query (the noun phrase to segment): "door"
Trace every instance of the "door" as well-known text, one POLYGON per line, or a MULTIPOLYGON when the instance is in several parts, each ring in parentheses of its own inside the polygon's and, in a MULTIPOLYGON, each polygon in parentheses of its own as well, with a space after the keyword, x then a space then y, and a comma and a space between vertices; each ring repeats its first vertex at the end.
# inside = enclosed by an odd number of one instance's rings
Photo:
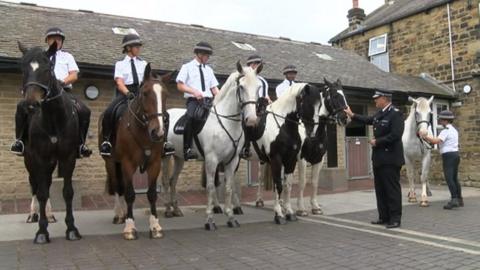
MULTIPOLYGON (((346 159, 348 176, 350 180, 363 179, 371 179, 370 170, 371 163, 370 152, 370 145, 368 144, 367 127, 359 122, 353 121, 346 126, 346 137, 345 141, 346 153, 346 159)), ((364 105, 350 104, 350 108, 354 113, 365 114, 368 108, 364 105)))

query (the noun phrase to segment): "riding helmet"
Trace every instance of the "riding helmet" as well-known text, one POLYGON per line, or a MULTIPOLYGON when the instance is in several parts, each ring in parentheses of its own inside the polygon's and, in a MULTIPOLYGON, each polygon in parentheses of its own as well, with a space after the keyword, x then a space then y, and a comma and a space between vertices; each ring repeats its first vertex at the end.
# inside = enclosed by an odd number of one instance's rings
POLYGON ((56 27, 50 27, 45 33, 45 42, 47 42, 47 38, 51 36, 60 36, 62 39, 63 42, 65 39, 65 35, 63 31, 60 28, 56 27))
POLYGON ((292 65, 289 65, 285 66, 283 70, 283 74, 286 75, 286 74, 291 72, 296 73, 297 73, 297 71, 296 66, 292 65))
POLYGON ((197 43, 194 48, 194 52, 195 54, 202 53, 210 55, 214 54, 213 53, 213 49, 211 45, 209 43, 205 42, 202 41, 202 42, 197 43))
POLYGON ((252 64, 256 62, 260 62, 259 63, 263 62, 263 60, 261 56, 255 54, 250 56, 249 56, 246 63, 248 67, 251 63, 252 64))
POLYGON ((452 120, 456 118, 455 117, 453 113, 454 112, 452 112, 448 110, 445 110, 441 111, 438 115, 438 119, 452 120))

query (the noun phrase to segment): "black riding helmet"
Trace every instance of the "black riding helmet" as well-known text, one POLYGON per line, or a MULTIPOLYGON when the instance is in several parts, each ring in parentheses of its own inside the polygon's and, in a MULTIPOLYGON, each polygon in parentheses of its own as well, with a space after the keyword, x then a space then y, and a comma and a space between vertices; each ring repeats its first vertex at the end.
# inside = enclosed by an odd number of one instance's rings
POLYGON ((202 53, 210 55, 214 54, 213 53, 213 49, 211 45, 209 43, 205 42, 202 41, 202 42, 197 43, 194 48, 194 54, 202 53))
POLYGON ((65 35, 63 31, 60 28, 56 27, 52 27, 48 29, 47 30, 45 33, 45 42, 47 42, 47 38, 51 36, 60 36, 62 39, 63 42, 65 39, 65 35))
POLYGON ((142 46, 143 44, 143 43, 139 36, 135 34, 128 34, 124 36, 122 42, 123 53, 126 53, 127 51, 127 46, 134 46, 138 45, 142 46))
POLYGON ((438 119, 452 120, 456 118, 455 117, 453 113, 454 112, 452 112, 448 110, 445 110, 441 111, 438 115, 438 119))
POLYGON ((251 64, 258 62, 258 63, 262 63, 263 61, 262 57, 258 55, 254 54, 254 55, 249 56, 246 62, 247 66, 249 66, 251 64))
POLYGON ((292 65, 288 65, 284 67, 283 72, 284 75, 291 72, 296 73, 297 73, 297 71, 296 66, 292 65))

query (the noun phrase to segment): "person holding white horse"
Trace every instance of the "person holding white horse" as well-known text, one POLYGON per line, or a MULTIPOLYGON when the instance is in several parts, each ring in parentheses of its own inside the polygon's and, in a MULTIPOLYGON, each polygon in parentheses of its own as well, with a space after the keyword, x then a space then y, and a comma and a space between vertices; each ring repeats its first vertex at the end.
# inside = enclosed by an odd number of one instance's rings
POLYGON ((186 103, 187 113, 184 130, 184 158, 186 161, 192 159, 197 159, 198 157, 197 153, 191 147, 194 132, 193 127, 193 123, 196 110, 201 107, 203 102, 207 102, 207 100, 212 100, 215 95, 219 92, 218 86, 219 84, 211 67, 206 65, 213 52, 212 46, 206 42, 200 42, 194 46, 194 50, 195 58, 188 63, 183 65, 182 66, 176 80, 178 90, 184 93, 184 97, 187 99, 186 103))
POLYGON ((276 87, 276 92, 277 100, 294 82, 295 84, 295 79, 297 75, 297 71, 296 66, 292 65, 288 65, 284 67, 283 72, 284 77, 285 75, 285 80, 276 87))
MULTIPOLYGON (((268 91, 269 87, 267 82, 262 76, 258 75, 261 71, 263 67, 263 60, 261 56, 255 54, 248 57, 246 64, 253 69, 257 71, 257 78, 260 83, 261 87, 259 90, 258 96, 259 98, 258 106, 263 108, 257 108, 257 111, 261 111, 265 109, 267 105, 271 103, 270 96, 269 98, 268 91)), ((246 138, 245 144, 239 156, 244 159, 249 159, 252 155, 250 149, 250 141, 246 138)))
POLYGON ((400 169, 405 164, 401 138, 404 131, 404 123, 402 113, 391 104, 392 94, 391 92, 377 90, 373 96, 375 102, 375 106, 380 109, 374 116, 365 116, 354 114, 348 106, 345 111, 349 117, 353 120, 361 122, 367 125, 373 125, 374 138, 370 142, 373 149, 372 154, 372 158, 377 206, 379 215, 379 219, 371 222, 372 224, 383 225, 390 229, 400 227, 401 222, 402 208, 400 177, 400 169))
POLYGON ((451 194, 451 200, 443 208, 449 210, 465 205, 464 204, 461 192, 461 187, 458 178, 458 169, 460 161, 458 137, 458 131, 453 127, 452 123, 455 118, 454 114, 451 111, 445 110, 439 113, 438 118, 439 122, 444 128, 437 137, 427 136, 423 137, 425 140, 433 144, 438 144, 440 148, 440 152, 442 156, 444 176, 451 194))

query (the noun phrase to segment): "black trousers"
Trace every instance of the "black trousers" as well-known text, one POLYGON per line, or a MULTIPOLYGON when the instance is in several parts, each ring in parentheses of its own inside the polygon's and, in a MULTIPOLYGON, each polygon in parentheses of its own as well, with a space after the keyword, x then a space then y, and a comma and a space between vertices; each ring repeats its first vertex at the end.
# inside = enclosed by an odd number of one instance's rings
POLYGON ((444 176, 451 194, 451 198, 462 198, 461 188, 460 184, 458 180, 458 169, 460 161, 459 152, 448 152, 442 154, 443 168, 444 176))
POLYGON ((71 89, 67 89, 64 91, 66 91, 72 100, 76 103, 75 106, 77 110, 79 120, 79 124, 80 138, 81 139, 80 144, 84 144, 86 142, 86 138, 88 134, 89 124, 90 126, 90 121, 91 111, 84 102, 80 100, 70 93, 71 89))
MULTIPOLYGON (((122 105, 127 103, 127 96, 122 93, 117 89, 115 98, 113 100, 106 109, 103 116, 102 123, 102 127, 103 139, 107 141, 111 141, 113 132, 115 127, 115 123, 116 121, 115 116, 122 113, 117 111, 122 105)), ((136 95, 138 91, 138 86, 134 85, 126 85, 127 89, 132 92, 136 95)))
POLYGON ((195 111, 198 109, 196 108, 202 105, 201 101, 200 101, 195 98, 188 98, 186 102, 186 119, 184 129, 184 150, 191 148, 191 146, 193 138, 193 134, 194 132, 193 127, 195 116, 195 111))
POLYGON ((401 167, 393 165, 381 165, 383 166, 374 167, 374 180, 378 212, 379 214, 379 219, 388 222, 401 222, 402 208, 401 190, 400 181, 400 171, 401 167))

